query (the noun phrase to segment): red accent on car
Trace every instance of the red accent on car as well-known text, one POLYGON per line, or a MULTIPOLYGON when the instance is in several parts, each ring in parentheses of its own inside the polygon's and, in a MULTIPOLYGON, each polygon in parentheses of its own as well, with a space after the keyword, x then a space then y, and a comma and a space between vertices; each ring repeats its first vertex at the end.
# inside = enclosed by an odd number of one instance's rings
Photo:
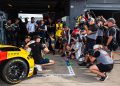
POLYGON ((7 58, 7 52, 0 52, 0 61, 6 60, 7 58))

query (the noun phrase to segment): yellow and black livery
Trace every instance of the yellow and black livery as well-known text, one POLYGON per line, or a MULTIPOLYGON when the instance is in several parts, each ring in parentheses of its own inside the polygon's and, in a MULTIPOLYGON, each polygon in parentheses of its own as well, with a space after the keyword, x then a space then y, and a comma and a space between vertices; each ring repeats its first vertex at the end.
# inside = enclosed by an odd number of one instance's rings
POLYGON ((0 45, 0 70, 1 74, 0 72, 0 77, 7 82, 11 84, 15 84, 20 82, 21 81, 25 78, 27 77, 31 77, 33 75, 34 69, 34 61, 32 57, 31 58, 30 53, 25 50, 24 49, 13 46, 7 45, 0 45))

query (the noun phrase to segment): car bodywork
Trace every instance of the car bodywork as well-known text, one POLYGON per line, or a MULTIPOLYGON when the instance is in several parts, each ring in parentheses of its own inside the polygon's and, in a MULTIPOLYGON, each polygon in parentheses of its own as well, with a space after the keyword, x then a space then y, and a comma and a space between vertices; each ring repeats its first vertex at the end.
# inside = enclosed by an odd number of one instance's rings
POLYGON ((18 59, 16 58, 24 60, 27 64, 29 69, 27 70, 29 70, 28 73, 27 77, 31 77, 33 75, 34 67, 34 62, 33 58, 29 55, 30 53, 25 50, 24 49, 13 46, 7 45, 0 45, 0 66, 3 66, 1 64, 6 61, 13 59, 18 59))

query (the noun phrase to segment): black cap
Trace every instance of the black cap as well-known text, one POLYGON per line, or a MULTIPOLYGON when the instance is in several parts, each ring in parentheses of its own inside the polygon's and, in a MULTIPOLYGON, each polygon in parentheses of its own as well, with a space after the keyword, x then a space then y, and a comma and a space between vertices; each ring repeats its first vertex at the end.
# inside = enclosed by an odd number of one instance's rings
POLYGON ((40 38, 42 38, 38 35, 34 37, 35 39, 40 38))
POLYGON ((27 38, 31 39, 31 37, 29 36, 25 36, 25 38, 27 38))

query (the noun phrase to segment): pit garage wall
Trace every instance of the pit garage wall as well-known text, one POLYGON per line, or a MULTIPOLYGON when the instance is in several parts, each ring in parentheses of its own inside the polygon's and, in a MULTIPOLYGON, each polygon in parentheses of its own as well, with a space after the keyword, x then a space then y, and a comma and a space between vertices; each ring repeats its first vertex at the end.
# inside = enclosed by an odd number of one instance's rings
POLYGON ((6 22, 7 18, 7 14, 5 12, 1 11, 0 12, 0 44, 5 44, 6 43, 5 30, 4 25, 6 22))
POLYGON ((84 12, 85 8, 87 10, 93 10, 96 15, 98 14, 98 15, 102 13, 106 18, 113 17, 117 20, 118 25, 120 28, 120 22, 119 24, 120 20, 119 18, 118 20, 118 16, 120 19, 120 0, 70 0, 70 12, 69 16, 70 22, 70 28, 73 29, 75 25, 75 20, 73 19, 83 13, 84 15, 84 12))
POLYGON ((86 4, 86 8, 89 9, 102 10, 120 10, 120 0, 87 0, 86 4))

